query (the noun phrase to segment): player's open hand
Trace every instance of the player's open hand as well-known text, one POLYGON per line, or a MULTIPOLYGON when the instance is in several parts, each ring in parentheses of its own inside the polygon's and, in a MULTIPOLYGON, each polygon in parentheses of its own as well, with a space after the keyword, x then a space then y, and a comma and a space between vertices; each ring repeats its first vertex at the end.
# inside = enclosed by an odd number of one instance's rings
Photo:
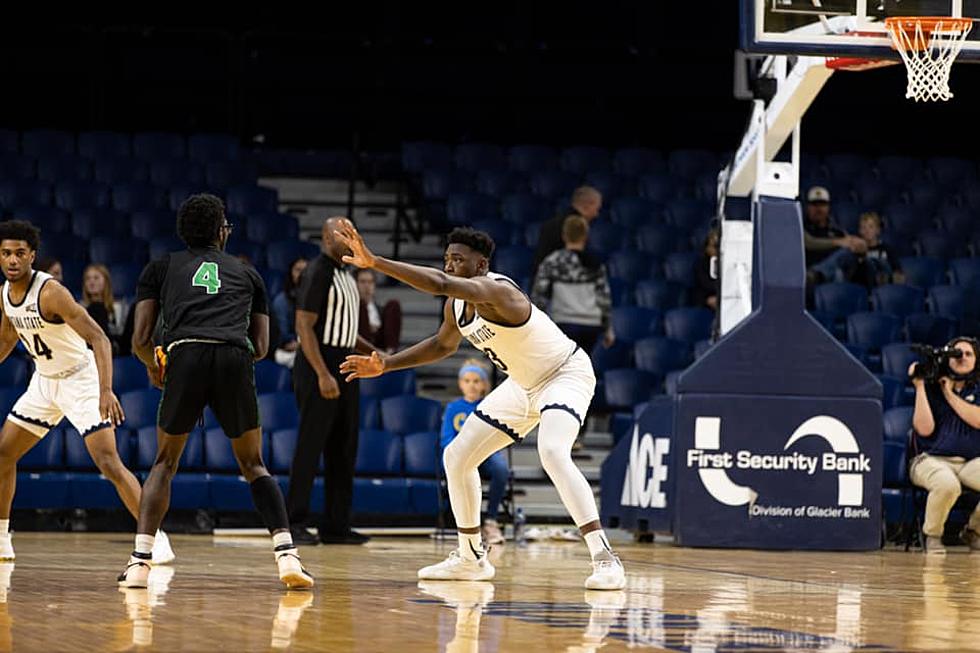
POLYGON ((347 218, 340 221, 340 227, 334 232, 335 236, 349 248, 351 253, 342 257, 344 263, 352 264, 360 268, 374 268, 376 258, 370 251, 365 244, 362 238, 352 223, 347 218))
POLYGON ((106 389, 100 391, 100 414, 103 420, 108 420, 115 426, 122 424, 125 419, 124 412, 118 399, 112 390, 106 389))
POLYGON ((340 368, 341 373, 346 375, 345 380, 349 382, 355 379, 362 378, 371 378, 379 376, 384 373, 385 367, 385 362, 381 355, 376 351, 369 356, 357 355, 350 355, 341 363, 340 368))

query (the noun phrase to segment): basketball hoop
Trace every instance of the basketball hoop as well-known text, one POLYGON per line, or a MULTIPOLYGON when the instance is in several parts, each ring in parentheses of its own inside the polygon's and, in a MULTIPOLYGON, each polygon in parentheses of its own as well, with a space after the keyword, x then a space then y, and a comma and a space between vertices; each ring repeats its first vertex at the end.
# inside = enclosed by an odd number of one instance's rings
POLYGON ((884 20, 894 48, 898 51, 907 68, 908 78, 906 97, 918 101, 947 101, 953 96, 949 88, 949 78, 952 65, 960 51, 972 27, 972 20, 952 17, 891 17, 884 20))

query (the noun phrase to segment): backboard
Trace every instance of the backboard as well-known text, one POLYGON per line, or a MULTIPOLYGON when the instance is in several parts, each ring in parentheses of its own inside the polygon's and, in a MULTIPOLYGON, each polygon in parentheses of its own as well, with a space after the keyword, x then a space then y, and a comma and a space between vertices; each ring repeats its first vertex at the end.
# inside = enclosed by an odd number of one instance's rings
MULTIPOLYGON (((902 16, 947 16, 980 19, 980 0, 741 0, 741 48, 749 52, 758 53, 793 54, 835 57, 898 58, 884 29, 884 18, 902 16)), ((974 25, 956 61, 980 61, 980 26, 974 25)))

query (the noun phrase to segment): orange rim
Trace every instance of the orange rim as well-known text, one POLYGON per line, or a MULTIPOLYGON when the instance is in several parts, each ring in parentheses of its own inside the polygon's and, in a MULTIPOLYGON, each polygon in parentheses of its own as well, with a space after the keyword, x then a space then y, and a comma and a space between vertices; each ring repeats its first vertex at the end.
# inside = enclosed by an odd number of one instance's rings
MULTIPOLYGON (((964 18, 955 18, 947 16, 909 16, 907 17, 889 17, 884 20, 886 28, 893 37, 893 48, 895 44, 895 35, 900 32, 910 33, 914 34, 917 26, 921 28, 924 37, 928 39, 941 23, 944 32, 954 33, 959 35, 972 29, 972 19, 964 18)), ((917 50, 925 49, 928 44, 928 40, 924 43, 918 43, 915 38, 909 39, 913 48, 917 50)))

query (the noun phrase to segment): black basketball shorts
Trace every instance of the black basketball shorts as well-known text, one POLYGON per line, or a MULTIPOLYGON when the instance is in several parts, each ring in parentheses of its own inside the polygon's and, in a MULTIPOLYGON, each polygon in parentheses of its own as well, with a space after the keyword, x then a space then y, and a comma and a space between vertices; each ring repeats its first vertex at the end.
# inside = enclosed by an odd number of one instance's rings
POLYGON ((173 348, 169 354, 163 393, 158 414, 158 425, 166 434, 179 435, 187 433, 193 429, 202 416, 205 406, 210 406, 224 433, 230 438, 236 438, 260 425, 252 355, 243 348, 229 344, 185 343, 173 348))

